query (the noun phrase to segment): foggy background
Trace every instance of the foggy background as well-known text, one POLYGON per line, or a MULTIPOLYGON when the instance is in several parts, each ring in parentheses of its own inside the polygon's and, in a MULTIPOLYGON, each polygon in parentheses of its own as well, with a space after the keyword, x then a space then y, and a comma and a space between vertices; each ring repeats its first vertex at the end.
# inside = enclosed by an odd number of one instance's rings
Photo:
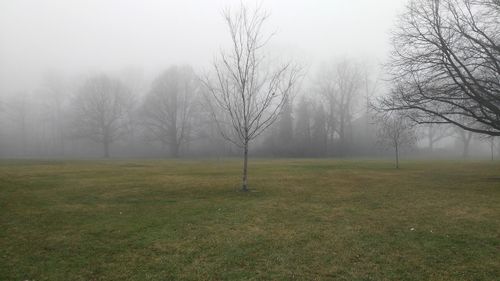
MULTIPOLYGON (((127 133, 111 144, 110 153, 112 157, 173 157, 171 147, 149 137, 143 121, 144 101, 156 77, 172 66, 190 67, 195 75, 206 73, 215 54, 231 42, 221 13, 224 8, 238 6, 240 1, 72 1, 20 1, 0 1, 0 157, 8 158, 23 157, 41 158, 102 157, 101 145, 80 134, 75 122, 76 95, 89 77, 103 74, 121 80, 131 93, 127 133)), ((401 0, 371 1, 367 0, 261 1, 262 6, 271 16, 264 32, 276 32, 267 49, 272 56, 292 58, 303 66, 304 72, 302 83, 280 119, 255 143, 252 155, 280 157, 375 157, 391 155, 391 151, 377 143, 376 126, 372 124, 368 108, 369 98, 385 94, 384 75, 381 68, 390 50, 390 32, 406 2, 401 0), (352 107, 343 141, 338 133, 326 133, 328 109, 321 93, 321 85, 330 78, 324 74, 344 64, 357 68, 359 85, 352 107)), ((452 128, 436 130, 441 134, 433 145, 429 145, 429 132, 437 128, 416 127, 419 137, 417 145, 407 149, 406 154, 413 157, 439 157, 448 158, 471 157, 491 157, 490 143, 475 136, 452 128)), ((180 146, 179 157, 220 157, 240 154, 239 150, 221 139, 213 125, 200 122, 207 119, 201 107, 194 118, 191 139, 180 146)), ((242 1, 253 7, 257 1, 242 1)))
MULTIPOLYGON (((51 70, 74 73, 89 71, 117 71, 129 67, 136 67, 148 74, 152 74, 172 64, 189 64, 196 68, 205 67, 219 48, 230 42, 221 13, 224 8, 238 5, 240 1, 203 1, 199 0, 175 1, 123 1, 117 0, 91 1, 27 1, 0 1, 0 74, 2 91, 25 89, 16 83, 36 85, 36 80, 44 71, 51 70)), ((404 0, 371 1, 367 0, 341 1, 292 1, 278 0, 274 1, 262 1, 261 5, 272 14, 266 32, 278 31, 271 43, 273 49, 292 54, 314 65, 326 59, 340 56, 361 57, 379 61, 383 59, 388 47, 388 33, 396 18, 397 13, 404 7, 404 0)), ((258 1, 243 1, 252 7, 258 1)))

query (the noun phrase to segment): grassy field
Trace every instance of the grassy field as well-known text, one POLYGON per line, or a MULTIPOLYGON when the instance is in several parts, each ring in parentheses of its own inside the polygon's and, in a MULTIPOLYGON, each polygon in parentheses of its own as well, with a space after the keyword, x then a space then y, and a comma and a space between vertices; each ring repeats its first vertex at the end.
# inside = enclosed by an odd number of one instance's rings
POLYGON ((250 160, 250 185, 254 192, 244 193, 237 191, 240 179, 240 162, 235 160, 215 161, 159 161, 0 161, 0 280, 498 280, 500 273, 500 162, 403 162, 400 170, 394 169, 391 162, 375 161, 303 160, 250 160))

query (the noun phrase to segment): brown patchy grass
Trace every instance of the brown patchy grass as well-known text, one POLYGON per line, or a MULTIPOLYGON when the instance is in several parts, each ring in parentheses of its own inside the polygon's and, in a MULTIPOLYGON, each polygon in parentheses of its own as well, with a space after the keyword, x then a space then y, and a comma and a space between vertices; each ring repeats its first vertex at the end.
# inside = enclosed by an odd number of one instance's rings
POLYGON ((366 160, 305 160, 250 160, 250 184, 254 192, 242 193, 237 191, 240 177, 240 162, 236 160, 212 161, 6 161, 0 163, 0 280, 495 280, 500 274, 500 182, 490 179, 499 177, 500 162, 404 162, 401 170, 393 169, 390 162, 366 160))

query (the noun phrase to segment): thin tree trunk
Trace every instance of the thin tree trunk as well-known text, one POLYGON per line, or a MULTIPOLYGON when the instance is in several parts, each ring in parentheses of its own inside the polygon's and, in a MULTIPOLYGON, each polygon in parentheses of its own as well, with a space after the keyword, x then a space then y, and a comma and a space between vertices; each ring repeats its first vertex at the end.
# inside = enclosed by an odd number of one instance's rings
POLYGON ((467 159, 469 155, 469 142, 467 139, 464 143, 463 147, 463 151, 462 155, 464 159, 467 159))
POLYGON ((500 159, 500 143, 499 142, 497 146, 498 152, 497 150, 497 155, 500 159))
POLYGON ((428 135, 429 147, 429 151, 431 152, 433 151, 434 139, 434 133, 432 125, 431 125, 428 130, 428 135))
POLYGON ((471 141, 472 135, 472 133, 470 132, 464 132, 464 139, 463 154, 463 158, 466 159, 469 157, 469 146, 471 141))
POLYGON ((491 160, 492 162, 494 159, 494 142, 492 139, 490 143, 491 160))
POLYGON ((103 143, 104 153, 104 158, 109 158, 109 143, 108 141, 104 141, 103 143))
POLYGON ((242 187, 242 191, 246 192, 248 191, 247 172, 248 154, 248 141, 246 141, 244 145, 244 159, 243 170, 242 187))
POLYGON ((179 144, 175 142, 170 144, 170 152, 172 157, 174 158, 178 158, 179 156, 179 144))
POLYGON ((340 147, 338 155, 342 157, 344 156, 345 150, 345 143, 344 126, 343 122, 344 124, 343 118, 340 122, 339 133, 339 137, 340 147))
POLYGON ((399 154, 398 145, 396 142, 395 146, 395 150, 396 162, 396 168, 399 169, 399 154))

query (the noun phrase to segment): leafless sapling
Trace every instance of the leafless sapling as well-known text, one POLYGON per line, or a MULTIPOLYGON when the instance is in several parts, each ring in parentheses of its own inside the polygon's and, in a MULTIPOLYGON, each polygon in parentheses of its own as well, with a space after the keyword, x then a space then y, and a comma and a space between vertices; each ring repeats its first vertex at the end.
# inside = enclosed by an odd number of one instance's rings
POLYGON ((377 115, 376 119, 379 126, 378 135, 379 142, 383 145, 394 148, 395 162, 395 167, 399 169, 399 161, 401 149, 413 145, 417 139, 414 130, 414 125, 406 116, 402 115, 397 112, 387 112, 377 115))
POLYGON ((264 50, 272 35, 266 35, 263 28, 270 15, 259 7, 250 9, 242 4, 238 10, 226 9, 223 14, 231 38, 231 47, 226 51, 222 51, 213 63, 213 70, 212 75, 207 75, 203 81, 210 95, 208 99, 214 117, 224 138, 231 142, 243 150, 243 164, 242 191, 248 191, 247 173, 249 144, 271 125, 278 117, 298 78, 300 70, 293 63, 287 62, 274 67, 268 61, 264 50))

